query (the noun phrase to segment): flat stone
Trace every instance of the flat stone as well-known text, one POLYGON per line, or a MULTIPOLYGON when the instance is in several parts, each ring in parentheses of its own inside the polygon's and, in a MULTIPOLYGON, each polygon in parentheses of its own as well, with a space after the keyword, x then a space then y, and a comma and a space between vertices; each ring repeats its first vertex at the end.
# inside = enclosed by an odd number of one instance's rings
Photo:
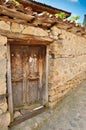
POLYGON ((26 27, 23 31, 22 33, 25 34, 29 34, 39 36, 48 36, 48 35, 47 31, 43 30, 43 29, 29 26, 30 27, 26 27))
POLYGON ((0 116, 0 130, 4 130, 4 128, 7 128, 10 123, 10 114, 11 113, 7 112, 1 115, 0 116))
POLYGON ((0 34, 0 45, 4 45, 7 44, 7 38, 5 36, 1 36, 0 34))
POLYGON ((15 111, 14 116, 14 118, 16 118, 22 115, 21 114, 19 111, 15 111))
POLYGON ((6 46, 2 45, 0 45, 0 57, 1 59, 6 58, 6 54, 7 50, 6 46))
POLYGON ((0 70, 1 68, 0 73, 0 78, 2 75, 6 75, 6 59, 4 58, 2 59, 0 59, 0 70))
POLYGON ((3 81, 1 82, 0 83, 0 95, 5 94, 6 94, 6 82, 4 82, 5 80, 4 79, 0 79, 0 81, 3 81))
POLYGON ((7 111, 7 103, 5 99, 5 103, 4 101, 1 105, 0 103, 0 109, 1 109, 3 113, 7 111))
POLYGON ((11 31, 14 32, 21 32, 22 31, 20 25, 17 23, 12 23, 11 27, 11 31))
POLYGON ((1 29, 5 30, 10 31, 10 24, 5 22, 6 21, 0 21, 0 29, 1 29))

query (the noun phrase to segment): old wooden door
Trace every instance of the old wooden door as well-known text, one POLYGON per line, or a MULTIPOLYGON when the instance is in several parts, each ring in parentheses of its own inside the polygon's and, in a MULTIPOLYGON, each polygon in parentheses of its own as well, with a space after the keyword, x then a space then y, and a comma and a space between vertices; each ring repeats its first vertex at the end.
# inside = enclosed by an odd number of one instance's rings
POLYGON ((43 92, 45 91, 44 87, 45 88, 45 55, 46 55, 45 46, 31 46, 15 45, 11 45, 11 65, 12 81, 12 85, 13 101, 13 105, 14 109, 22 109, 26 106, 28 106, 28 107, 33 104, 38 103, 42 104, 43 96, 43 92))

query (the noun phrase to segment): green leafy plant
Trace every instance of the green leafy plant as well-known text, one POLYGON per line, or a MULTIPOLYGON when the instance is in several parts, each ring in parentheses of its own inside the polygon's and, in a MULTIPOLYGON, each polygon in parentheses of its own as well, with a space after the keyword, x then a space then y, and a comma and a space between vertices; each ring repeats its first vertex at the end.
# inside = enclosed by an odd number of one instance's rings
POLYGON ((66 14, 63 12, 59 12, 61 13, 56 13, 55 16, 57 18, 65 19, 66 18, 66 14))
POLYGON ((75 16, 71 16, 68 20, 72 22, 78 23, 78 21, 80 18, 80 16, 76 15, 75 16))
POLYGON ((13 0, 13 2, 17 5, 15 6, 19 6, 20 3, 16 0, 13 0))

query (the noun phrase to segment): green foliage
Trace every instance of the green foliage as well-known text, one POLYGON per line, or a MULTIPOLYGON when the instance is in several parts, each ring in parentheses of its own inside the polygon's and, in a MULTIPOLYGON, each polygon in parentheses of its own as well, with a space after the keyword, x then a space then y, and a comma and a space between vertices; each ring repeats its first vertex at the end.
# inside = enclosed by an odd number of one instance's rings
POLYGON ((75 16, 71 16, 69 19, 69 21, 77 23, 80 18, 80 16, 76 15, 75 16))
POLYGON ((55 16, 57 18, 65 19, 66 18, 66 14, 63 12, 59 12, 61 13, 56 13, 55 16))
POLYGON ((13 0, 13 2, 17 5, 15 6, 19 6, 20 3, 16 0, 13 0))
POLYGON ((66 18, 66 14, 63 12, 58 13, 54 14, 48 13, 50 12, 45 11, 44 13, 49 17, 51 17, 55 16, 57 18, 65 19, 66 18))

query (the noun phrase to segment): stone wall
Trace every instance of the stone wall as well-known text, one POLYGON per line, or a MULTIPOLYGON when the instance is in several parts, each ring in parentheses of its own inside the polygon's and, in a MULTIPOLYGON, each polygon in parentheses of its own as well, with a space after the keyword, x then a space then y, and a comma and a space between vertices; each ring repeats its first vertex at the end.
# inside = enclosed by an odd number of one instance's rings
POLYGON ((73 88, 78 86, 85 78, 86 80, 86 39, 81 37, 77 36, 76 35, 69 32, 64 31, 66 30, 61 30, 56 27, 52 27, 51 30, 51 36, 57 39, 56 40, 53 44, 50 45, 50 49, 49 66, 49 105, 51 108, 55 106, 60 99, 62 99, 62 98, 67 92, 73 88))
POLYGON ((7 60, 6 59, 7 45, 7 38, 0 35, 0 130, 7 130, 8 129, 7 125, 8 126, 10 122, 10 115, 8 111, 7 113, 8 108, 7 101, 5 95, 7 90, 6 89, 6 66, 7 68, 6 64, 7 60))
POLYGON ((5 30, 11 32, 24 34, 28 34, 38 36, 48 36, 47 30, 42 29, 42 28, 30 26, 31 25, 24 25, 16 23, 11 22, 13 23, 10 22, 0 21, 0 29, 5 30))
MULTIPOLYGON (((72 33, 68 32, 67 32, 64 30, 58 29, 57 25, 53 27, 49 30, 37 27, 35 27, 28 25, 24 25, 16 23, 0 21, 0 28, 1 30, 5 30, 11 32, 18 33, 35 35, 37 36, 50 37, 54 39, 54 42, 48 47, 50 48, 49 53, 49 79, 48 86, 49 94, 48 92, 49 98, 49 106, 52 108, 57 104, 59 100, 61 100, 64 95, 68 93, 72 88, 77 87, 85 78, 86 80, 86 39, 82 37, 80 37, 72 33)), ((0 76, 0 95, 5 94, 6 94, 6 62, 7 64, 6 56, 7 46, 7 41, 6 37, 0 36, 0 69, 1 67, 0 76)), ((3 130, 2 128, 3 128, 4 119, 5 117, 6 124, 4 125, 6 129, 9 124, 10 120, 10 116, 8 112, 7 113, 8 108, 7 101, 5 97, 4 99, 0 100, 0 129, 3 130)))

